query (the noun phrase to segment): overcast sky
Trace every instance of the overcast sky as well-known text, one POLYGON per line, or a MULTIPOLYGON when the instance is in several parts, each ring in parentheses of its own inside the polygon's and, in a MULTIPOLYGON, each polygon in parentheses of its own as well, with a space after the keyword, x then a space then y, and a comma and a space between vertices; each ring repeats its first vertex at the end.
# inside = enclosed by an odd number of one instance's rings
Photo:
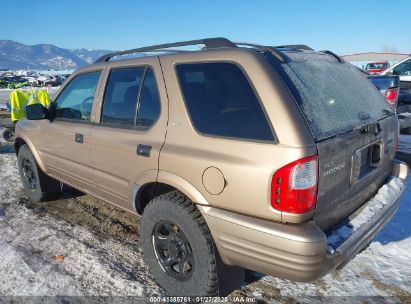
POLYGON ((411 54, 411 0, 388 1, 352 0, 331 1, 301 0, 276 1, 242 0, 163 1, 147 0, 57 0, 53 1, 39 0, 9 0, 1 2, 0 15, 1 24, 0 39, 9 39, 28 44, 50 43, 63 48, 123 49, 146 45, 183 40, 222 36, 235 40, 275 45, 288 44, 306 44, 316 49, 329 49, 341 54, 371 51, 391 50, 411 54))

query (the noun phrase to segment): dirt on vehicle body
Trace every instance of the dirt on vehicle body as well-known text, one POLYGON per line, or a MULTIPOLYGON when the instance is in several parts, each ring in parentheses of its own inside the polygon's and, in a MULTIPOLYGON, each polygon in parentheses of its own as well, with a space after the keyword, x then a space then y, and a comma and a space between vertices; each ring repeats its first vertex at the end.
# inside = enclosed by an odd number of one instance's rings
POLYGON ((136 49, 104 56, 94 64, 73 73, 60 90, 49 109, 36 105, 26 107, 27 119, 17 123, 16 148, 23 185, 31 199, 39 201, 59 194, 60 181, 141 216, 141 242, 146 260, 154 276, 161 286, 174 295, 216 295, 222 292, 224 273, 225 265, 235 266, 285 278, 300 281, 313 280, 346 263, 369 243, 395 213, 408 173, 407 165, 393 160, 398 140, 398 118, 377 89, 360 72, 331 52, 318 52, 301 45, 275 47, 233 43, 223 37, 136 49), (133 59, 110 61, 112 57, 135 52, 163 51, 167 48, 203 43, 206 47, 200 51, 175 51, 133 59), (344 225, 350 228, 344 239, 331 240, 344 225), (363 223, 357 218, 368 218, 363 223))

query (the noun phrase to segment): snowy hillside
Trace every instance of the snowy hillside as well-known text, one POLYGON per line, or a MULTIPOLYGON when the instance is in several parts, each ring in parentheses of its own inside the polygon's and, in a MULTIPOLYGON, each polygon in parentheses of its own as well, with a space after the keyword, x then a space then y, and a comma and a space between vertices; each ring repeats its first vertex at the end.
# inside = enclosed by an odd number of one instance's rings
POLYGON ((49 69, 60 70, 71 70, 91 63, 101 56, 111 51, 102 50, 76 49, 72 50, 60 48, 50 44, 40 44, 31 46, 23 44, 10 40, 0 40, 0 69, 32 69, 45 70, 49 69))

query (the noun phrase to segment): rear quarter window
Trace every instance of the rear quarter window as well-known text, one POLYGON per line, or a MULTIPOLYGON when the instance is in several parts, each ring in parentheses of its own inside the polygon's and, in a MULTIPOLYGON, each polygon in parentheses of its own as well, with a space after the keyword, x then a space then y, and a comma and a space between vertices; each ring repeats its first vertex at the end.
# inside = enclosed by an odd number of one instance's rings
POLYGON ((193 125, 200 133, 208 135, 240 139, 264 141, 274 141, 274 136, 265 114, 250 84, 242 71, 237 65, 230 63, 198 63, 194 64, 179 64, 176 68, 186 106, 193 125))

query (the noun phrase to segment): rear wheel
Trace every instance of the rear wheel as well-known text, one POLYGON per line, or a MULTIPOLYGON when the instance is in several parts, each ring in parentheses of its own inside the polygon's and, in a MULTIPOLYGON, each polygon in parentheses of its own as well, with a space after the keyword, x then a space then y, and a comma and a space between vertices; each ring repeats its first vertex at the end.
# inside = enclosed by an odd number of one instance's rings
POLYGON ((60 183, 56 180, 44 174, 38 166, 30 150, 26 144, 20 147, 18 154, 18 165, 20 176, 25 192, 29 197, 33 201, 37 202, 52 198, 56 196, 61 193, 60 183))
POLYGON ((152 273, 157 281, 169 294, 179 296, 214 296, 218 294, 217 266, 216 254, 211 234, 201 214, 195 206, 188 198, 178 191, 174 191, 154 198, 144 210, 141 225, 141 241, 145 259, 152 273))

